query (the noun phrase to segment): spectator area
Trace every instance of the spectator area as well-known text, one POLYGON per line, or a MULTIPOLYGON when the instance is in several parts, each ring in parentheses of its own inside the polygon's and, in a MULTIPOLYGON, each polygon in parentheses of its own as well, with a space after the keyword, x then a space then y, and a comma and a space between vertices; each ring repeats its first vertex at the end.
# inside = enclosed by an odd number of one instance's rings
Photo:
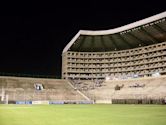
POLYGON ((9 101, 13 101, 20 100, 18 101, 25 100, 32 100, 30 101, 37 100, 87 100, 75 90, 72 87, 67 80, 49 79, 30 78, 9 77, 0 77, 0 89, 1 87, 0 91, 5 90, 5 95, 8 95, 9 99, 9 101), (35 86, 37 84, 42 85, 42 90, 38 90, 35 86))
POLYGON ((124 80, 108 80, 103 82, 100 86, 96 86, 95 82, 90 81, 92 82, 91 83, 84 81, 84 82, 82 81, 77 85, 79 90, 81 91, 90 98, 94 100, 110 101, 114 99, 166 99, 166 76, 162 76, 158 77, 151 77, 139 78, 124 80))

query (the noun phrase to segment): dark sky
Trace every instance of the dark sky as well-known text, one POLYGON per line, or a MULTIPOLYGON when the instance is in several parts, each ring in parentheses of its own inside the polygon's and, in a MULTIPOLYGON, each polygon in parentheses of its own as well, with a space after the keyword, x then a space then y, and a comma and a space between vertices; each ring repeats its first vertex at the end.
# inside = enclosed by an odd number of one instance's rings
POLYGON ((69 0, 71 2, 51 3, 43 3, 39 5, 38 3, 28 3, 8 5, 2 5, 0 15, 0 72, 11 73, 31 74, 35 74, 57 76, 61 76, 61 54, 63 49, 66 45, 72 38, 80 29, 87 30, 104 30, 114 28, 131 23, 162 12, 166 11, 165 2, 159 2, 148 1, 150 2, 133 1, 133 3, 126 2, 122 3, 121 1, 112 3, 105 3, 103 0, 103 3, 96 2, 95 0, 86 2, 87 1, 81 2, 81 1, 76 3, 69 0))

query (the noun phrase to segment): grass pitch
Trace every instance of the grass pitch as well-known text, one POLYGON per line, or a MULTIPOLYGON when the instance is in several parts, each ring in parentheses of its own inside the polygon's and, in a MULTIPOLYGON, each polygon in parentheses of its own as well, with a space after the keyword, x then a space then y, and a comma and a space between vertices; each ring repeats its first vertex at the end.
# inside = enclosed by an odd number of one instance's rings
POLYGON ((162 105, 0 105, 0 125, 166 125, 166 106, 162 105))

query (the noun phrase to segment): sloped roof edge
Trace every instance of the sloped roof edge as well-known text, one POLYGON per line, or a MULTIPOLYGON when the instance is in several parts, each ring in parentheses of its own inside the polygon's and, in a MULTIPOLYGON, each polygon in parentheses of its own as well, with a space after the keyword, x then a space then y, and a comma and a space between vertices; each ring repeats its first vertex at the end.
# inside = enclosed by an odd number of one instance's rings
POLYGON ((88 30, 80 30, 72 39, 66 46, 63 51, 63 53, 67 51, 68 51, 68 50, 77 39, 80 35, 104 35, 113 34, 125 31, 126 30, 127 30, 143 25, 150 23, 155 21, 166 17, 166 11, 164 12, 163 12, 159 14, 143 19, 130 24, 125 25, 120 27, 108 30, 100 30, 96 31, 88 30))

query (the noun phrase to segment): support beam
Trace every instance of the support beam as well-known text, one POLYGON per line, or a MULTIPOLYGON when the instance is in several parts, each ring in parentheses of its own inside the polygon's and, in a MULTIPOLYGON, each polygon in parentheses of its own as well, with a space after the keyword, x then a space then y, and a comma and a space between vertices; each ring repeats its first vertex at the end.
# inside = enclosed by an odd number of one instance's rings
POLYGON ((94 36, 91 36, 91 46, 93 47, 95 43, 94 36))
POLYGON ((146 42, 140 39, 135 35, 130 32, 127 34, 129 35, 138 41, 140 41, 140 45, 142 43, 146 45, 148 45, 146 42))
POLYGON ((155 24, 152 26, 160 32, 166 32, 165 30, 158 25, 156 24, 155 24))
POLYGON ((107 47, 105 43, 105 41, 102 35, 101 37, 101 41, 104 48, 104 51, 107 51, 107 47))
POLYGON ((79 41, 80 43, 78 49, 78 51, 81 51, 81 48, 85 40, 85 36, 82 36, 81 40, 79 41))
POLYGON ((141 28, 142 32, 144 32, 144 34, 146 34, 154 43, 158 43, 158 40, 154 37, 147 31, 143 28, 141 28))
POLYGON ((115 49, 120 50, 117 44, 116 43, 116 42, 112 36, 110 34, 109 36, 110 40, 115 47, 115 49))
POLYGON ((118 33, 119 38, 127 44, 130 48, 134 48, 136 46, 134 46, 130 43, 123 37, 119 34, 118 33))

